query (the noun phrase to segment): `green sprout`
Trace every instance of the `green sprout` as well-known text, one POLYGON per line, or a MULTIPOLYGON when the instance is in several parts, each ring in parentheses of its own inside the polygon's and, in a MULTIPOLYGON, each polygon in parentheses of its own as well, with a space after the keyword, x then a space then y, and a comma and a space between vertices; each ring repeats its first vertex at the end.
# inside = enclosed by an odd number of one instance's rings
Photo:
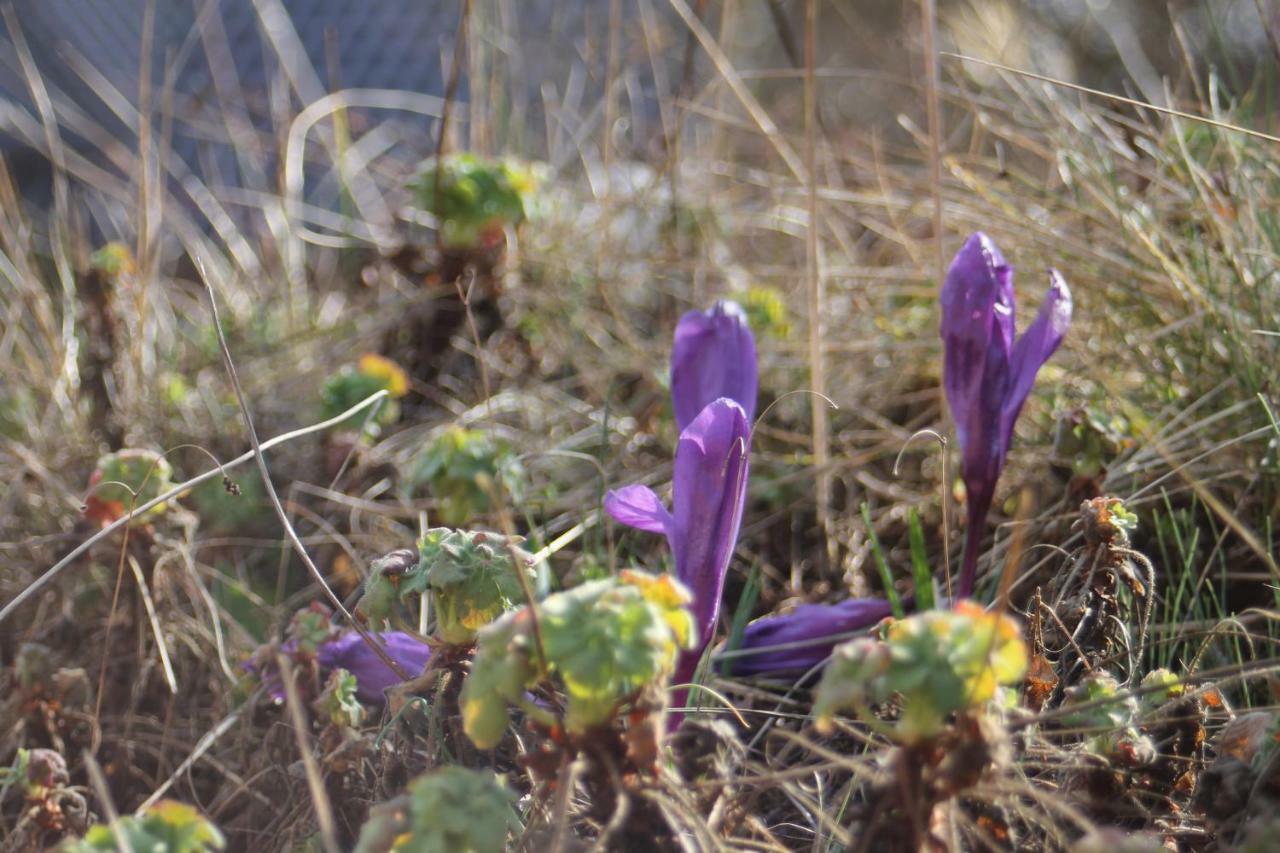
POLYGON ((1112 498, 1108 508, 1110 513, 1110 521, 1113 526, 1125 534, 1125 541, 1128 542, 1128 535, 1138 527, 1138 516, 1127 508, 1121 500, 1112 498))
POLYGON ((500 480, 506 491, 518 499, 524 484, 524 469, 506 443, 493 440, 484 432, 453 426, 441 433, 419 458, 410 480, 413 485, 426 484, 437 501, 437 512, 441 521, 448 526, 461 526, 490 511, 495 482, 500 480))
POLYGON ((363 721, 365 712, 357 696, 357 677, 344 668, 337 668, 331 672, 325 687, 315 701, 315 708, 335 726, 341 727, 358 728, 363 721))
POLYGON ((500 853, 505 849, 509 834, 522 828, 514 809, 516 796, 495 774, 454 766, 448 766, 412 780, 405 794, 373 809, 359 836, 354 853, 387 853, 391 851, 412 851, 416 853, 500 853))
POLYGON ((96 825, 90 828, 83 839, 66 841, 60 849, 65 853, 92 853, 96 851, 118 851, 117 834, 122 835, 132 850, 150 853, 202 853, 223 849, 225 842, 220 832, 192 806, 172 800, 162 800, 149 808, 141 817, 125 816, 118 818, 113 825, 96 825))
POLYGON ((371 438, 376 437, 382 427, 392 425, 400 416, 398 400, 409 392, 409 379, 403 369, 392 360, 372 353, 363 355, 355 366, 348 365, 327 380, 322 389, 322 417, 326 419, 334 417, 349 409, 380 390, 387 390, 390 398, 382 400, 374 416, 364 423, 369 411, 359 412, 346 421, 343 426, 354 430, 365 424, 363 434, 371 438))
POLYGON ((536 168, 507 160, 501 161, 486 159, 470 153, 446 155, 442 161, 430 160, 424 163, 411 185, 418 205, 437 219, 441 246, 453 250, 482 251, 501 246, 505 227, 517 225, 529 216, 531 202, 539 181, 536 168))
POLYGON ((566 695, 564 729, 573 735, 606 725, 647 689, 654 689, 671 671, 679 651, 692 647, 695 632, 688 591, 669 575, 656 576, 626 570, 617 577, 589 583, 552 595, 538 605, 535 614, 528 607, 509 613, 480 631, 472 669, 459 699, 466 733, 481 750, 497 747, 508 725, 508 705, 515 705, 548 726, 556 723, 550 712, 527 699, 526 691, 555 675, 566 695))
MULTIPOLYGON (((89 481, 90 491, 85 503, 85 515, 92 520, 106 525, 124 516, 136 506, 140 506, 173 488, 172 468, 166 459, 157 452, 143 449, 125 449, 102 456, 98 461, 89 481)), ((167 510, 167 504, 162 503, 131 520, 130 525, 144 525, 167 510)))
POLYGON ((904 709, 893 733, 902 743, 920 743, 942 734, 952 714, 973 714, 997 696, 999 686, 1017 683, 1027 670, 1028 654, 1017 623, 1006 615, 987 612, 972 602, 960 601, 954 610, 931 610, 890 624, 883 641, 863 637, 837 647, 818 687, 813 711, 820 729, 829 731, 835 712, 852 707, 870 720, 869 705, 886 702, 895 694, 901 695, 904 709))

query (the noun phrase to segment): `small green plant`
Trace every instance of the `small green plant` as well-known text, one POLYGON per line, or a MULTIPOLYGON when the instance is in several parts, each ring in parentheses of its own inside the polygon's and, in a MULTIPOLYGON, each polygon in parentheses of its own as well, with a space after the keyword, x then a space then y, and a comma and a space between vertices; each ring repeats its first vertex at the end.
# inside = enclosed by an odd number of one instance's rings
MULTIPOLYGON (((157 452, 144 449, 125 449, 101 456, 89 480, 90 492, 86 499, 84 513, 87 518, 105 525, 123 517, 136 506, 140 506, 172 488, 172 468, 166 459, 157 452)), ((146 524, 166 511, 168 504, 161 504, 131 520, 130 525, 146 524)))
POLYGON ((129 247, 118 241, 110 241, 90 255, 90 264, 93 269, 113 279, 117 278, 123 275, 136 273, 137 264, 129 247))
POLYGON ((289 638, 295 642, 298 650, 313 656, 321 644, 330 637, 332 630, 329 611, 325 606, 314 601, 311 606, 294 614, 288 628, 289 638))
POLYGON ((223 849, 225 842, 219 830, 190 805, 170 800, 162 800, 151 807, 140 817, 124 816, 117 819, 113 825, 96 825, 90 828, 83 839, 66 841, 60 849, 66 853, 90 853, 94 851, 119 851, 124 849, 118 845, 117 836, 121 836, 135 853, 202 853, 223 849))
POLYGON ((525 582, 531 591, 545 589, 545 582, 533 555, 519 547, 521 539, 487 531, 463 531, 443 527, 430 529, 419 542, 416 561, 412 551, 402 550, 376 561, 356 610, 373 625, 400 624, 401 605, 413 605, 423 593, 431 592, 436 618, 435 637, 452 646, 473 644, 477 630, 525 600, 525 582), (516 574, 517 567, 524 573, 524 583, 516 574))
POLYGON ((425 485, 436 500, 438 518, 446 525, 456 527, 468 524, 490 510, 496 482, 500 480, 504 490, 518 500, 523 490, 525 475, 523 467, 506 443, 492 439, 485 432, 453 426, 441 433, 420 456, 410 479, 414 487, 425 485))
POLYGON ((397 401, 409 392, 409 379, 403 369, 392 360, 372 353, 363 355, 355 366, 348 365, 327 380, 322 389, 322 418, 332 418, 381 390, 388 390, 389 398, 382 401, 374 416, 366 424, 367 411, 358 413, 342 424, 345 428, 356 429, 365 424, 363 435, 376 438, 382 427, 391 425, 399 418, 400 409, 397 401))
MULTIPOLYGON (((1123 689, 1113 676, 1103 671, 1095 671, 1067 690, 1064 699, 1064 708, 1081 707, 1063 719, 1065 725, 1079 728, 1085 737, 1085 747, 1088 752, 1132 766, 1150 763, 1155 757, 1155 748, 1150 739, 1137 727, 1142 705, 1136 697, 1123 689)), ((1157 672, 1150 673, 1148 677, 1157 676, 1157 672)))
POLYGON ((332 724, 339 727, 358 728, 363 721, 365 713, 357 695, 358 683, 356 676, 344 668, 337 668, 331 672, 324 688, 315 703, 315 708, 332 724))
POLYGON ((500 161, 483 158, 471 153, 460 153, 425 162, 411 185, 418 205, 437 219, 441 246, 453 250, 485 250, 501 246, 505 227, 517 225, 529 215, 531 202, 538 183, 536 169, 507 160, 500 161))
POLYGON ((437 528, 429 531, 419 543, 420 565, 425 571, 425 581, 433 596, 436 618, 436 635, 444 642, 458 644, 474 643, 477 631, 524 600, 524 586, 516 572, 523 572, 530 589, 538 587, 539 573, 533 555, 517 547, 516 542, 498 534, 437 528))
POLYGON ((653 576, 638 571, 624 571, 615 578, 592 582, 548 597, 533 611, 528 606, 505 616, 481 630, 472 670, 460 696, 465 732, 482 750, 497 746, 508 724, 508 706, 515 705, 540 722, 553 727, 560 723, 548 709, 532 702, 526 691, 555 677, 565 693, 564 729, 572 736, 606 725, 647 690, 660 691, 662 681, 671 671, 679 651, 689 648, 695 639, 695 626, 688 608, 690 593, 669 575, 653 576))
POLYGON ((1107 415, 1092 408, 1075 408, 1064 413, 1058 419, 1053 442, 1055 455, 1072 466, 1073 473, 1078 476, 1096 476, 1104 472, 1118 454, 1133 445, 1130 425, 1124 417, 1107 415))
POLYGON ((791 336, 791 327, 785 295, 777 288, 763 285, 757 285, 749 288, 743 293, 735 298, 745 311, 750 328, 763 337, 784 340, 791 336))
POLYGON ((895 693, 902 697, 902 715, 892 732, 896 739, 907 744, 921 743, 944 733, 952 714, 974 715, 996 696, 999 686, 1018 683, 1028 667, 1028 654, 1017 623, 1006 615, 987 612, 972 602, 960 601, 954 610, 933 610, 888 624, 883 641, 863 637, 837 647, 820 683, 813 710, 820 729, 829 730, 835 712, 852 707, 869 721, 871 704, 887 702, 895 693))
POLYGON ((447 766, 411 781, 405 794, 375 808, 361 831, 354 853, 387 853, 392 850, 419 853, 500 853, 505 849, 509 833, 519 831, 521 824, 513 808, 517 797, 496 775, 457 766, 447 766))

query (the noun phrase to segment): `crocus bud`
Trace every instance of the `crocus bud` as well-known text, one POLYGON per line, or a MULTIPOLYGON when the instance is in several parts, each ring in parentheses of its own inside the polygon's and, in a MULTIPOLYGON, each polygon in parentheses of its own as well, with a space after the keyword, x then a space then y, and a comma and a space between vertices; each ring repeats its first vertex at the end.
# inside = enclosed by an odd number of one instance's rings
POLYGON ((969 238, 953 260, 941 290, 941 334, 944 345, 944 389, 954 419, 962 457, 961 472, 966 488, 969 521, 964 561, 957 591, 962 598, 972 591, 982 530, 1006 456, 1015 423, 1040 367, 1058 347, 1071 320, 1072 304, 1070 289, 1057 271, 1049 271, 1050 287, 1035 321, 1015 343, 1013 271, 991 239, 979 231, 969 238))

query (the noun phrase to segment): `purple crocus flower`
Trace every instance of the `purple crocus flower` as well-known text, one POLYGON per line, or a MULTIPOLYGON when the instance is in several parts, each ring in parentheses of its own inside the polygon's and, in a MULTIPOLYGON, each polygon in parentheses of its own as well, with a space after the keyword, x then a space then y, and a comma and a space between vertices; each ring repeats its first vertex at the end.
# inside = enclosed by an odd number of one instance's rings
POLYGON ((758 390, 758 373, 756 347, 743 309, 733 301, 718 301, 708 312, 692 311, 685 314, 677 325, 672 353, 671 388, 677 428, 682 431, 699 415, 706 405, 721 397, 736 401, 744 410, 748 423, 753 422, 758 390))
POLYGON ((609 492, 604 508, 616 521, 638 529, 666 535, 674 557, 676 577, 693 593, 693 612, 699 633, 697 647, 682 654, 674 677, 677 684, 689 681, 716 627, 726 573, 738 535, 746 494, 750 424, 742 407, 732 399, 720 398, 705 406, 681 434, 675 455, 671 512, 648 486, 634 485, 609 492))
POLYGON ((733 675, 742 676, 783 673, 803 673, 823 663, 829 656, 842 635, 874 626, 892 614, 892 607, 886 599, 847 599, 835 604, 801 604, 789 613, 757 619, 746 626, 739 649, 733 655, 733 675))
POLYGON ((956 596, 965 597, 972 593, 982 532, 1005 460, 1015 423, 1039 369, 1059 345, 1071 321, 1072 305, 1070 290, 1057 270, 1049 270, 1050 287, 1034 322, 1015 343, 1013 271, 989 237, 979 231, 969 237, 952 262, 941 290, 941 334, 944 344, 944 390, 953 415, 962 456, 961 474, 965 483, 968 507, 967 539, 956 596))
MULTIPOLYGON (((403 681, 355 632, 349 632, 320 644, 317 650, 317 661, 323 673, 339 668, 345 669, 354 675, 357 681, 357 696, 364 702, 381 704, 385 701, 384 690, 403 681)), ((386 632, 375 635, 391 658, 412 678, 422 673, 430 658, 431 648, 419 639, 403 632, 386 632)))
MULTIPOLYGON (((674 556, 676 576, 693 593, 693 610, 699 633, 696 649, 682 653, 673 677, 676 683, 689 683, 704 650, 714 635, 727 570, 739 531, 746 493, 751 432, 758 391, 758 369, 755 343, 742 308, 732 301, 719 301, 708 311, 690 311, 677 324, 672 354, 671 384, 674 412, 680 435, 675 456, 671 512, 647 486, 633 485, 609 492, 604 507, 615 520, 634 528, 666 535, 674 556)), ((685 704, 684 694, 674 697, 675 704, 685 704)))
MULTIPOLYGON (((385 701, 384 690, 401 682, 400 677, 353 630, 323 641, 316 647, 316 659, 322 678, 326 678, 333 669, 344 668, 357 678, 357 697, 366 703, 382 705, 385 701)), ((432 648, 415 637, 403 632, 385 632, 374 635, 388 654, 411 678, 422 673, 430 658, 432 648)), ((257 656, 244 664, 244 668, 261 678, 269 694, 278 702, 286 697, 273 657, 269 654, 257 656)), ((281 653, 292 658, 298 651, 297 640, 289 640, 279 647, 281 653)))

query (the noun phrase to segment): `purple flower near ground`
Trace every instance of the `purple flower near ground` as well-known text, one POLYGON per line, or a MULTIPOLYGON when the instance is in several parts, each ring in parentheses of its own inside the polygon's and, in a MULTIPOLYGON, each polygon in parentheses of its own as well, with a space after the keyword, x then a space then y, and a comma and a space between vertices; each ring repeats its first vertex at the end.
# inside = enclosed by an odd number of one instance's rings
POLYGON ((677 684, 688 682, 716 627, 725 578, 741 524, 748 476, 748 447, 750 424, 741 406, 733 400, 721 398, 709 403, 681 434, 675 455, 672 508, 670 512, 648 486, 634 485, 609 492, 604 507, 616 521, 638 529, 666 535, 674 557, 676 577, 692 591, 694 616, 699 634, 696 648, 681 655, 674 678, 677 684))
MULTIPOLYGON (((352 630, 318 643, 315 656, 323 680, 333 669, 344 668, 356 677, 358 698, 373 705, 385 702, 384 690, 401 682, 400 677, 352 630)), ((387 653, 411 678, 421 674, 429 662, 431 647, 404 631, 374 634, 387 653)), ((242 666, 261 679, 268 693, 278 702, 286 697, 272 653, 268 647, 242 666)), ((288 640, 279 647, 280 652, 291 658, 298 654, 298 640, 288 640)))
POLYGON ((956 596, 967 597, 972 591, 983 528, 1005 460, 1015 423, 1041 366, 1059 346, 1071 320, 1072 302, 1069 288, 1057 270, 1049 270, 1050 286, 1036 319, 1015 343, 1013 271, 989 237, 979 231, 969 237, 952 262, 941 290, 941 334, 944 345, 944 390, 953 416, 962 456, 961 474, 966 486, 968 521, 964 556, 956 596))
POLYGON ((753 422, 758 392, 758 369, 755 343, 744 310, 733 301, 719 301, 708 311, 692 311, 685 314, 677 325, 672 353, 671 386, 677 428, 682 432, 710 402, 722 397, 736 401, 744 410, 748 423, 753 422))
POLYGON ((830 655, 835 645, 848 633, 870 628, 892 614, 892 607, 885 599, 850 599, 834 604, 802 604, 787 614, 763 617, 748 624, 744 631, 741 644, 732 657, 733 675, 743 676, 785 673, 803 673, 823 663, 830 655))
MULTIPOLYGON (((323 674, 338 668, 346 669, 357 678, 357 697, 365 702, 381 704, 385 701, 384 690, 403 681, 356 632, 348 632, 318 645, 316 657, 323 674)), ((420 640, 404 632, 386 632, 375 635, 389 656, 412 678, 422 673, 430 658, 431 648, 420 640)))

